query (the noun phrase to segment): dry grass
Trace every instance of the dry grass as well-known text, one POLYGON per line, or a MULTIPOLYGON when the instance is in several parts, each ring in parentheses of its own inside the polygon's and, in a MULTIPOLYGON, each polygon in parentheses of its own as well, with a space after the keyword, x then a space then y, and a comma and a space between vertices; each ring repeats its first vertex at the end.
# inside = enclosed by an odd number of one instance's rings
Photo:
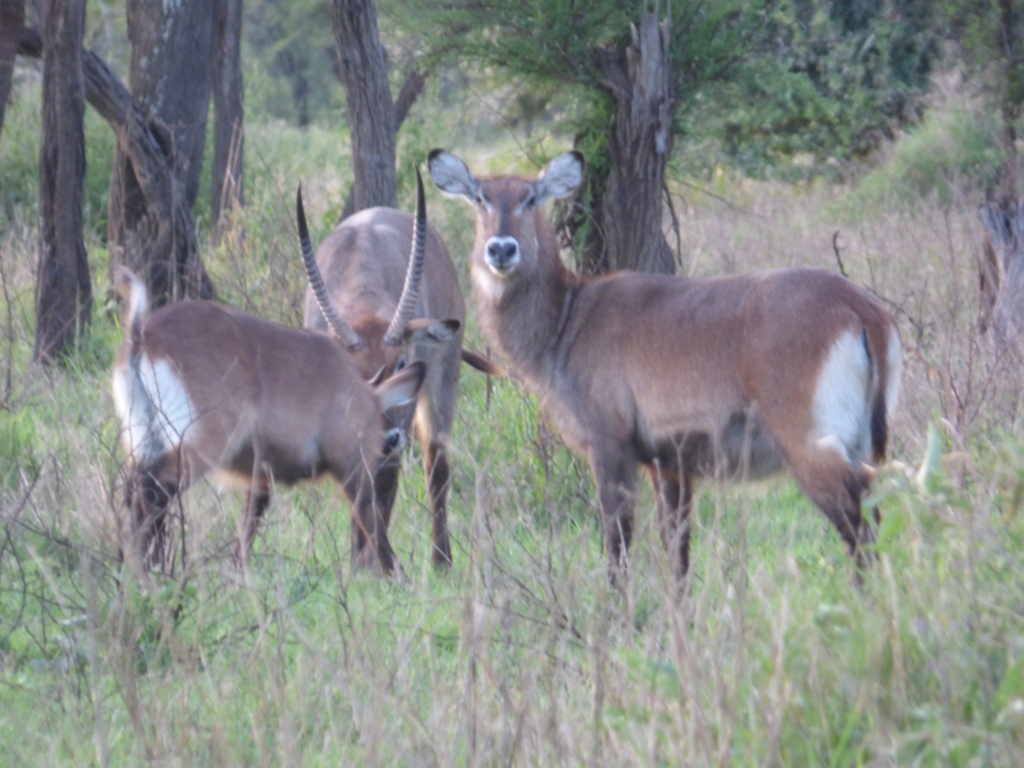
MULTIPOLYGON (((348 509, 329 484, 278 494, 268 513, 250 571, 237 572, 226 558, 241 498, 202 486, 184 497, 190 563, 168 579, 139 583, 115 561, 122 463, 105 378, 118 332, 99 317, 88 349, 69 371, 38 372, 25 364, 31 344, 32 230, 15 228, 2 235, 8 321, 0 317, 6 349, 0 361, 12 378, 9 410, 0 412, 0 521, 0 760, 21 765, 340 765, 1019 765, 1024 751, 1024 568, 1020 514, 1024 481, 1019 376, 975 336, 975 258, 981 235, 968 194, 955 203, 849 209, 844 189, 797 189, 721 178, 704 190, 681 186, 682 262, 695 275, 799 264, 834 266, 833 232, 850 275, 894 306, 907 348, 903 395, 894 419, 892 456, 914 471, 925 455, 929 423, 938 425, 939 448, 966 457, 962 486, 934 474, 920 485, 897 467, 885 471, 876 489, 886 514, 880 563, 859 591, 837 536, 787 480, 745 488, 701 487, 691 590, 678 601, 644 496, 629 583, 624 596, 607 588, 590 475, 537 421, 532 401, 512 383, 500 384, 487 410, 483 379, 467 369, 454 442, 452 521, 456 567, 438 576, 428 566, 429 523, 421 470, 409 456, 392 537, 410 580, 385 582, 348 569, 348 509)), ((303 286, 292 246, 292 178, 268 161, 268 181, 245 215, 246 236, 227 239, 211 253, 211 267, 233 302, 271 318, 296 320, 303 286)), ((467 243, 460 206, 432 198, 431 215, 460 259, 467 243)), ((323 225, 331 181, 312 178, 307 199, 323 225)))

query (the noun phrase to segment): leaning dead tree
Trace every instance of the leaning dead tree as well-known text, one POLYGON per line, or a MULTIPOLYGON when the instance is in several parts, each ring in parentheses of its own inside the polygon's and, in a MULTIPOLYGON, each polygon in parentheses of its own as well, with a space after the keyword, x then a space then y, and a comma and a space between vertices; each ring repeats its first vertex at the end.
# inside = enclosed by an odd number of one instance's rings
MULTIPOLYGON (((120 79, 99 56, 87 49, 81 54, 86 100, 110 125, 117 135, 119 147, 130 162, 140 189, 146 213, 140 219, 133 242, 126 244, 125 250, 143 257, 131 260, 149 264, 136 272, 145 274, 154 296, 153 285, 168 285, 167 293, 158 294, 170 299, 189 297, 214 298, 215 290, 199 255, 194 225, 181 183, 173 173, 173 148, 170 134, 160 121, 148 119, 120 79)), ((24 28, 18 42, 18 54, 39 58, 43 55, 42 38, 33 30, 24 28)))
POLYGON ((133 98, 110 68, 94 53, 86 50, 83 60, 86 75, 87 99, 116 131, 120 150, 129 162, 142 197, 143 210, 123 245, 125 263, 138 270, 137 274, 144 275, 156 303, 183 298, 214 298, 215 290, 200 257, 190 207, 187 202, 183 185, 173 171, 173 145, 170 134, 160 121, 147 119, 133 98))
POLYGON ((1008 197, 997 203, 984 203, 979 208, 979 214, 985 229, 982 260, 980 266, 980 283, 982 298, 980 328, 983 333, 991 326, 998 344, 1019 343, 1024 336, 1024 201, 1008 197))

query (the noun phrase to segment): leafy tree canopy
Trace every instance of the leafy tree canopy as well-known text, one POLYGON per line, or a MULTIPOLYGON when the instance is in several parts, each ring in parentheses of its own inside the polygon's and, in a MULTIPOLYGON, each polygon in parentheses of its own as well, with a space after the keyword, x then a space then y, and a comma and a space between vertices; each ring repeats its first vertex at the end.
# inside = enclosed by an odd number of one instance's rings
POLYGON ((695 116, 695 130, 715 138, 720 152, 746 172, 758 176, 772 171, 786 175, 819 170, 869 153, 899 128, 919 120, 930 77, 939 55, 939 37, 933 0, 894 2, 883 0, 779 0, 774 6, 750 53, 724 87, 703 98, 695 116), (794 167, 789 161, 798 156, 810 156, 814 164, 794 167))

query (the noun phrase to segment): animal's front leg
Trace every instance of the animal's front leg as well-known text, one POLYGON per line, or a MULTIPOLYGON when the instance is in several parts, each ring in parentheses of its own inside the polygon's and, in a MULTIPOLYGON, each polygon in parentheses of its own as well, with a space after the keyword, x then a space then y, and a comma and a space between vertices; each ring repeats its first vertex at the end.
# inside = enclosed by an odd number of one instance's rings
POLYGON ((636 480, 636 460, 630 452, 624 452, 620 446, 608 445, 591 449, 590 460, 591 467, 599 493, 610 581, 617 585, 626 573, 628 562, 628 549, 631 544, 636 480))

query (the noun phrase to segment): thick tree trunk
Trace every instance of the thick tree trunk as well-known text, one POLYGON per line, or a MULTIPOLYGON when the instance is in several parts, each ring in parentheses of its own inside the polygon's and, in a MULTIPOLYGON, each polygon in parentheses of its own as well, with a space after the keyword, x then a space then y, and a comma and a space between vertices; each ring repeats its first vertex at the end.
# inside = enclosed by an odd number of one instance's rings
POLYGON ((982 298, 980 329, 984 333, 991 325, 997 344, 1020 343, 1024 332, 1024 203, 1010 197, 998 203, 985 203, 979 207, 979 214, 985 228, 984 257, 980 266, 980 283, 982 298))
POLYGON ((355 211, 374 206, 397 207, 396 153, 392 98, 388 79, 385 52, 379 38, 375 0, 331 0, 332 23, 337 49, 340 74, 346 90, 349 119, 354 180, 353 195, 355 211))
POLYGON ((194 229, 189 219, 197 197, 205 137, 206 118, 210 102, 212 42, 215 5, 207 0, 179 0, 172 4, 157 0, 129 0, 127 7, 128 29, 132 50, 129 88, 141 115, 132 114, 125 134, 120 134, 111 178, 108 219, 108 237, 112 258, 129 266, 146 281, 155 305, 185 297, 212 298, 213 288, 196 250, 194 229), (163 157, 161 168, 148 163, 155 159, 144 145, 155 140, 163 157))
POLYGON ((8 101, 12 84, 13 68, 17 51, 19 37, 24 24, 24 0, 0 0, 0 133, 2 133, 6 105, 8 101))
MULTIPOLYGON (((110 125, 117 135, 119 149, 129 158, 149 212, 141 232, 135 235, 141 245, 128 250, 137 257, 131 264, 138 274, 145 276, 150 286, 171 285, 174 291, 160 298, 190 296, 213 299, 215 291, 199 256, 191 213, 184 206, 184 196, 172 172, 168 155, 169 139, 162 124, 150 122, 116 74, 93 52, 86 50, 82 55, 86 100, 110 125)), ((19 40, 18 54, 39 58, 43 55, 43 41, 35 30, 25 29, 19 40)))
POLYGON ((213 59, 214 151, 212 174, 212 225, 219 223, 222 210, 230 210, 243 204, 243 167, 244 133, 243 86, 241 60, 242 0, 217 0, 217 29, 215 50, 213 59))
MULTIPOLYGON (((409 111, 424 89, 426 81, 426 74, 415 69, 408 73, 397 98, 394 103, 393 118, 394 129, 396 136, 409 111)), ((356 212, 355 199, 355 189, 354 184, 349 190, 343 209, 338 221, 339 223, 356 212)))
POLYGON ((631 43, 621 55, 608 61, 603 72, 604 83, 617 102, 609 137, 609 170, 604 186, 596 179, 595 191, 599 198, 594 211, 594 221, 582 251, 582 270, 591 274, 626 269, 668 274, 675 273, 675 260, 662 230, 662 198, 667 164, 673 147, 672 119, 675 97, 669 50, 670 31, 668 18, 660 22, 653 13, 643 13, 639 28, 633 27, 631 43))
POLYGON ((91 315, 92 293, 87 256, 82 234, 82 212, 85 169, 84 114, 84 91, 81 54, 85 20, 85 0, 49 0, 46 5, 44 25, 43 131, 39 179, 40 257, 36 295, 36 329, 33 358, 45 364, 54 363, 73 347, 91 315))

